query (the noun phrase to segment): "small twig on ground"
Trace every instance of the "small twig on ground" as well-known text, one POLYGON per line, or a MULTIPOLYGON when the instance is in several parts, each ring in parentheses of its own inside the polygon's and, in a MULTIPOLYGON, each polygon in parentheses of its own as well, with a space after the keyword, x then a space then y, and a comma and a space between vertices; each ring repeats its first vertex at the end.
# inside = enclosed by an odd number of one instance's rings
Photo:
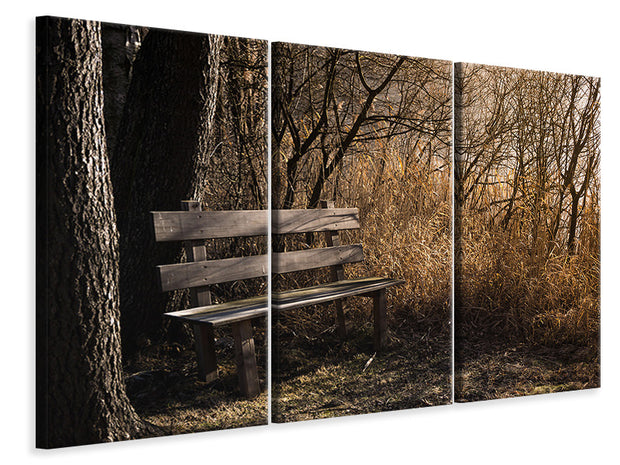
POLYGON ((366 363, 362 371, 362 373, 365 372, 365 371, 373 361, 375 359, 376 353, 376 351, 372 356, 366 363))

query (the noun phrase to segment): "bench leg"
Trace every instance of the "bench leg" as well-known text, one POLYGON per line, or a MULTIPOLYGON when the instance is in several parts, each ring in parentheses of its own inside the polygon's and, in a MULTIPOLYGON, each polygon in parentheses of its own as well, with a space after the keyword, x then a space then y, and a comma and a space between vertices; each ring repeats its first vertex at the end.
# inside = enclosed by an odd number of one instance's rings
POLYGON ((198 366, 198 376, 200 381, 209 382, 216 380, 218 378, 216 357, 215 352, 213 327, 202 324, 193 325, 195 341, 195 349, 197 354, 198 366))
POLYGON ((250 320, 245 320, 233 324, 232 327, 235 344, 235 350, 240 390, 243 396, 247 398, 252 398, 260 393, 260 387, 258 375, 252 326, 250 320))
POLYGON ((385 348, 387 340, 386 335, 387 326, 386 309, 386 289, 382 289, 373 294, 373 300, 374 332, 374 349, 378 352, 385 348))
POLYGON ((346 329, 344 313, 343 307, 342 300, 335 300, 336 316, 336 322, 337 334, 340 339, 343 340, 346 338, 346 329))

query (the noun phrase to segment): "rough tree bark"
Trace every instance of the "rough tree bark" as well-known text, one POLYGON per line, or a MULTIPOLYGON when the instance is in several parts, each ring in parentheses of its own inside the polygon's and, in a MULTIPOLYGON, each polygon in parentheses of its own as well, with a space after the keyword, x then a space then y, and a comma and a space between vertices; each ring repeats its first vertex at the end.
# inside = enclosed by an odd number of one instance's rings
POLYGON ((206 179, 205 170, 211 150, 211 136, 216 103, 221 37, 151 29, 144 40, 135 60, 124 113, 117 138, 117 147, 111 160, 112 178, 120 237, 120 273, 121 321, 124 355, 130 356, 162 332, 162 312, 176 310, 187 301, 187 293, 181 292, 166 294, 159 291, 155 269, 156 265, 181 261, 182 250, 179 244, 155 244, 152 236, 149 211, 179 210, 181 200, 188 199, 204 200, 206 179))
POLYGON ((103 87, 105 103, 104 108, 104 113, 106 136, 106 142, 109 154, 114 152, 116 136, 121 119, 131 76, 132 65, 141 43, 142 37, 146 34, 147 28, 111 23, 101 23, 102 35, 103 65, 103 87))
POLYGON ((109 173, 103 121, 101 42, 99 23, 45 17, 37 21, 37 446, 49 448, 128 439, 142 436, 147 430, 132 408, 126 395, 122 377, 118 280, 118 238, 109 173))

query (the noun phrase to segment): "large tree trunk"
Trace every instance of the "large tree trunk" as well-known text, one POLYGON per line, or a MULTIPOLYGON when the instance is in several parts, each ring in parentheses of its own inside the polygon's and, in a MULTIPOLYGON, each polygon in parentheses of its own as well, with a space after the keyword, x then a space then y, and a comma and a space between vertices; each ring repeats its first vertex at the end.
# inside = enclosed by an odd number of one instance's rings
POLYGON ((122 377, 118 283, 118 236, 110 181, 103 120, 102 68, 101 36, 99 23, 53 18, 38 18, 37 27, 37 446, 49 448, 127 439, 143 435, 144 427, 128 401, 122 377))
POLYGON ((104 113, 107 148, 109 153, 113 153, 116 143, 116 137, 121 120, 127 93, 129 86, 133 62, 147 28, 111 23, 101 23, 102 35, 103 63, 103 87, 105 103, 104 108, 104 113))
POLYGON ((126 101, 126 106, 117 139, 117 146, 111 161, 112 176, 120 236, 120 288, 124 354, 130 356, 150 340, 160 335, 163 323, 162 314, 166 311, 176 310, 187 301, 187 293, 178 292, 166 294, 159 291, 155 265, 178 262, 182 258, 181 244, 155 244, 152 234, 150 211, 179 210, 181 200, 190 199, 204 200, 205 194, 205 169, 211 149, 211 135, 215 110, 221 41, 220 37, 151 29, 144 40, 134 63, 132 79, 126 101))

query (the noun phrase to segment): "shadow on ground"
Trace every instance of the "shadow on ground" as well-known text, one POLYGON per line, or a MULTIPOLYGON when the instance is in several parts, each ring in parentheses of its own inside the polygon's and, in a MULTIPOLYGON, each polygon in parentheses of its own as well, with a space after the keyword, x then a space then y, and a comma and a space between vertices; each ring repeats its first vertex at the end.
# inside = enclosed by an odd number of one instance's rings
POLYGON ((219 378, 211 383, 199 382, 197 375, 196 355, 192 346, 184 347, 179 344, 163 344, 145 349, 125 370, 126 389, 131 402, 139 416, 144 420, 159 427, 167 434, 178 434, 267 424, 268 408, 266 378, 266 350, 264 329, 257 329, 255 333, 258 367, 262 393, 258 397, 249 400, 242 398, 239 392, 232 336, 224 332, 216 334, 216 350, 219 378))
POLYGON ((587 346, 579 346, 568 344, 552 347, 511 342, 476 339, 469 339, 458 344, 455 356, 455 402, 467 402, 593 388, 600 387, 600 355, 597 345, 587 346))
POLYGON ((298 335, 293 326, 275 324, 272 421, 277 422, 287 422, 448 404, 451 400, 451 345, 449 325, 445 324, 425 327, 407 321, 394 319, 388 323, 388 348, 383 352, 376 354, 372 346, 373 332, 372 323, 354 323, 348 326, 346 340, 340 341, 336 335, 335 325, 310 335, 305 331, 298 335))

